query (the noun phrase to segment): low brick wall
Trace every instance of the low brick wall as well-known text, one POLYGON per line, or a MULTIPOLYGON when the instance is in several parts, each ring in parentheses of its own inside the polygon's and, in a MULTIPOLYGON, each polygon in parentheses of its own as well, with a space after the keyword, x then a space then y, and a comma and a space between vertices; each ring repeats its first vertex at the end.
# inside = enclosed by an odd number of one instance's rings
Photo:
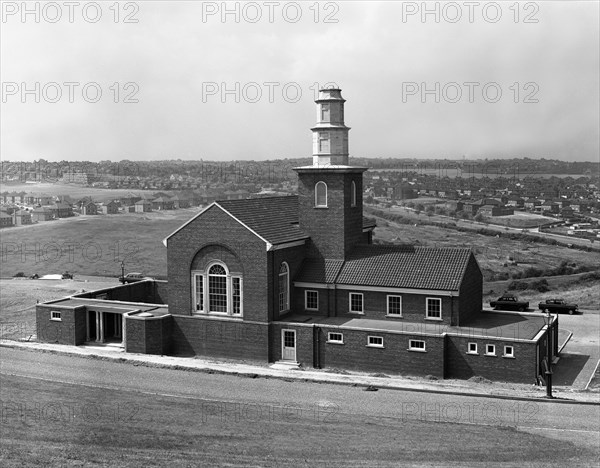
POLYGON ((168 354, 170 347, 171 332, 173 323, 172 316, 168 315, 157 317, 140 317, 135 314, 132 315, 124 314, 125 326, 125 351, 133 353, 163 355, 168 354))

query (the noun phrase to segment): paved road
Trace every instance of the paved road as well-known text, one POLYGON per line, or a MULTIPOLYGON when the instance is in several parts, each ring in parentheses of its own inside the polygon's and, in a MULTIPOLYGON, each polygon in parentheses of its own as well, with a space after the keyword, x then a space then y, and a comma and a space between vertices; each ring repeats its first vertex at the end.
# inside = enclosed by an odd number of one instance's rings
MULTIPOLYGON (((316 408, 323 418, 342 418, 346 415, 372 417, 396 418, 400 422, 408 420, 420 420, 485 425, 515 426, 522 430, 573 442, 580 445, 597 449, 599 443, 600 405, 559 404, 550 402, 531 402, 387 390, 382 389, 376 392, 365 392, 361 388, 336 385, 297 382, 271 379, 252 379, 227 375, 190 372, 155 368, 7 348, 0 348, 0 374, 31 378, 35 387, 35 379, 136 392, 197 400, 203 405, 209 404, 236 403, 252 407, 271 408, 292 407, 313 414, 316 408)), ((1 394, 1 400, 11 400, 19 396, 1 394)))

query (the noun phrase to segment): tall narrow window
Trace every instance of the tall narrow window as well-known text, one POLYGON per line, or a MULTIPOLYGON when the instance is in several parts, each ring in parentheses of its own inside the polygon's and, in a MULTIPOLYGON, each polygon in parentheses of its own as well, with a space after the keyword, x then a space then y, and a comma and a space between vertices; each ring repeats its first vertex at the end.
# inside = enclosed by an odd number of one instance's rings
POLYGON ((241 315, 241 306, 242 302, 241 291, 241 278, 237 277, 232 277, 232 308, 233 306, 232 313, 234 315, 241 315))
POLYGON ((329 153, 330 151, 330 137, 328 132, 323 132, 325 133, 319 133, 319 152, 322 153, 329 153))
POLYGON ((286 262, 282 262, 279 273, 279 311, 282 312, 289 310, 289 270, 288 266, 286 262))
POLYGON ((315 206, 320 207, 327 207, 327 185, 321 181, 316 184, 315 189, 315 206))
POLYGON ((352 181, 351 184, 351 207, 356 207, 356 185, 354 181, 352 181))
POLYGON ((227 313, 227 272, 223 266, 218 264, 212 266, 209 270, 209 312, 220 312, 227 313))
POLYGON ((204 296, 203 291, 204 293, 203 283, 204 279, 203 275, 196 274, 194 277, 195 279, 195 305, 196 311, 204 311, 204 296))
POLYGON ((322 104, 321 105, 321 122, 329 122, 330 120, 330 107, 329 103, 324 103, 322 104))

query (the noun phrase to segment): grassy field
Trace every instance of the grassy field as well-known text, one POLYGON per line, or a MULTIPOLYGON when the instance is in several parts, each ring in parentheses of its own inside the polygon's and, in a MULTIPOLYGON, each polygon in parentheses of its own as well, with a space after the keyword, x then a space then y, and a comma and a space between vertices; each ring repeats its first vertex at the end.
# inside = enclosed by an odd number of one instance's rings
POLYGON ((4 375, 2 385, 3 418, 0 457, 3 467, 40 466, 90 466, 151 467, 155 466, 304 467, 323 466, 338 467, 443 466, 594 466, 597 454, 567 441, 547 438, 538 434, 518 431, 512 427, 449 423, 338 413, 329 418, 315 417, 303 407, 288 416, 275 411, 267 417, 231 418, 202 413, 204 400, 71 385, 4 375), (539 456, 543 447, 544 457, 539 456))
POLYGON ((0 262, 2 277, 7 278, 21 271, 28 276, 34 273, 43 274, 61 273, 67 271, 77 274, 108 276, 119 276, 121 272, 120 261, 124 259, 126 264, 126 271, 138 271, 150 276, 161 278, 166 276, 166 249, 162 243, 162 239, 196 214, 201 208, 113 215, 79 216, 25 226, 4 229, 0 233, 2 248, 0 262))
POLYGON ((49 183, 29 184, 22 183, 16 184, 0 184, 0 192, 6 191, 42 193, 54 196, 59 195, 67 195, 75 199, 87 196, 93 197, 94 201, 103 202, 118 198, 131 192, 137 193, 144 191, 124 189, 107 189, 83 186, 72 184, 49 183))

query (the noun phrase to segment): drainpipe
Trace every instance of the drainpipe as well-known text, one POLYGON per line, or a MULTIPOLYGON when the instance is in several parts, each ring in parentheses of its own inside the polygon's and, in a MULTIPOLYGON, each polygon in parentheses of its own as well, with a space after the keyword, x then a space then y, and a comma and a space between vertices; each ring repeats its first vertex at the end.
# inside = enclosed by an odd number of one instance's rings
POLYGON ((316 347, 315 353, 314 364, 313 362, 315 368, 319 369, 321 368, 320 363, 320 327, 318 327, 315 323, 313 326, 313 331, 315 335, 316 347))

